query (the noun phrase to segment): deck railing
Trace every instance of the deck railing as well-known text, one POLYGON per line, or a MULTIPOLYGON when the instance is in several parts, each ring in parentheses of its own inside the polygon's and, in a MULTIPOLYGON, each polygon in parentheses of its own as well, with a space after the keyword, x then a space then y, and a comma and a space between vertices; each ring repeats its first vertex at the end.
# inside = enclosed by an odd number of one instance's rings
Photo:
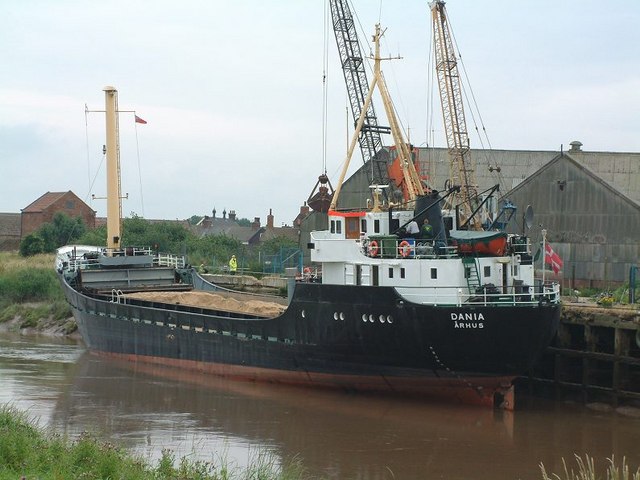
POLYGON ((496 291, 495 287, 491 289, 484 288, 478 293, 469 293, 468 288, 447 286, 421 287, 406 287, 398 288, 399 293, 408 300, 415 303, 439 305, 451 305, 460 306, 471 303, 485 306, 490 305, 494 306, 499 305, 533 305, 543 303, 560 303, 560 285, 556 283, 548 283, 544 285, 529 286, 525 291, 519 286, 506 287, 503 291, 496 291))
POLYGON ((177 268, 184 268, 186 264, 184 256, 156 252, 148 247, 128 247, 123 249, 112 249, 104 248, 80 255, 69 255, 62 259, 65 265, 65 270, 69 271, 73 271, 98 268, 100 264, 100 258, 105 256, 112 257, 136 257, 149 256, 153 266, 157 266, 177 268))

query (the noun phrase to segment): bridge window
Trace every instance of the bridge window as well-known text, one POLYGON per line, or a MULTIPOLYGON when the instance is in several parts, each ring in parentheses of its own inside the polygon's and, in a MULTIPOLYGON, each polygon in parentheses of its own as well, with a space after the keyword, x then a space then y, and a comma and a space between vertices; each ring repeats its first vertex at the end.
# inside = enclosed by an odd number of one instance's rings
POLYGON ((367 223, 365 218, 361 219, 361 231, 362 233, 366 233, 367 231, 367 223))
POLYGON ((431 268, 430 273, 431 271, 431 279, 437 279, 437 268, 431 268))
POLYGON ((380 233, 380 221, 379 219, 375 219, 374 222, 374 233, 380 233))
POLYGON ((393 278, 393 269, 391 266, 389 269, 389 275, 388 273, 389 278, 393 278))
POLYGON ((484 269, 484 277, 490 277, 491 275, 491 267, 489 266, 485 266, 484 269))
POLYGON ((403 280, 405 277, 405 268, 400 268, 400 276, 403 280))

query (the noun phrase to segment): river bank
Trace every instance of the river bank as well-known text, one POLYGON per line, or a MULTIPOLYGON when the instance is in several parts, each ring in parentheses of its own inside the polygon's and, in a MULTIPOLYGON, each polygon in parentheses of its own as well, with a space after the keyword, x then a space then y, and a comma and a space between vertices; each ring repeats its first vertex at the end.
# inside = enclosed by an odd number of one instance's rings
POLYGON ((163 450, 161 458, 155 465, 109 442, 101 442, 86 432, 74 441, 40 427, 24 412, 10 406, 0 406, 0 478, 82 478, 86 479, 125 478, 141 480, 170 479, 192 479, 209 480, 243 478, 286 479, 307 479, 302 465, 297 461, 281 466, 278 458, 266 453, 258 455, 247 468, 239 469, 232 465, 223 457, 214 462, 194 460, 184 457, 176 461, 175 455, 170 450, 163 450))
POLYGON ((78 339, 80 338, 77 328, 76 321, 69 310, 68 316, 58 317, 50 313, 50 305, 43 302, 31 302, 23 304, 13 304, 5 308, 0 314, 0 332, 17 332, 23 334, 37 334, 55 336, 65 336, 78 339))

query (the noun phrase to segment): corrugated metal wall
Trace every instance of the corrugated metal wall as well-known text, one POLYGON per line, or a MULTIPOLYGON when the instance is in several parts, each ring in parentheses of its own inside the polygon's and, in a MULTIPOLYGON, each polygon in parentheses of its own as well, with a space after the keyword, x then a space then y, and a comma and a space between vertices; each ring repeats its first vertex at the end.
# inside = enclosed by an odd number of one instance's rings
POLYGON ((512 191, 508 198, 517 205, 534 204, 534 225, 530 232, 532 239, 540 240, 542 227, 547 230, 547 239, 564 261, 562 276, 565 280, 575 280, 576 286, 587 285, 605 287, 609 282, 622 283, 628 279, 629 268, 637 263, 640 256, 640 207, 618 192, 571 157, 562 154, 512 191))

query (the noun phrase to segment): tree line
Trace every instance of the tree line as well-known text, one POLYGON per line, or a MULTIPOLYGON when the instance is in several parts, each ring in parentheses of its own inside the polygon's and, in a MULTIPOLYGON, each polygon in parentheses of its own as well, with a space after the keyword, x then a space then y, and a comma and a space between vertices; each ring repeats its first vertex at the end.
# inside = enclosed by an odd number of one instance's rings
MULTIPOLYGON (((182 224, 170 221, 151 222, 135 214, 123 220, 121 245, 132 246, 151 247, 162 252, 184 255, 191 265, 203 265, 215 269, 220 269, 226 265, 232 254, 237 256, 240 268, 246 271, 263 272, 268 258, 279 256, 284 251, 292 251, 298 248, 297 243, 287 237, 281 236, 267 240, 254 247, 245 245, 237 239, 223 234, 200 236, 190 230, 182 224)), ((58 247, 70 244, 106 246, 107 232, 105 225, 89 230, 80 216, 73 218, 64 213, 60 212, 55 214, 50 223, 45 223, 35 232, 25 237, 20 244, 20 254, 25 257, 45 253, 54 253, 58 247)))

